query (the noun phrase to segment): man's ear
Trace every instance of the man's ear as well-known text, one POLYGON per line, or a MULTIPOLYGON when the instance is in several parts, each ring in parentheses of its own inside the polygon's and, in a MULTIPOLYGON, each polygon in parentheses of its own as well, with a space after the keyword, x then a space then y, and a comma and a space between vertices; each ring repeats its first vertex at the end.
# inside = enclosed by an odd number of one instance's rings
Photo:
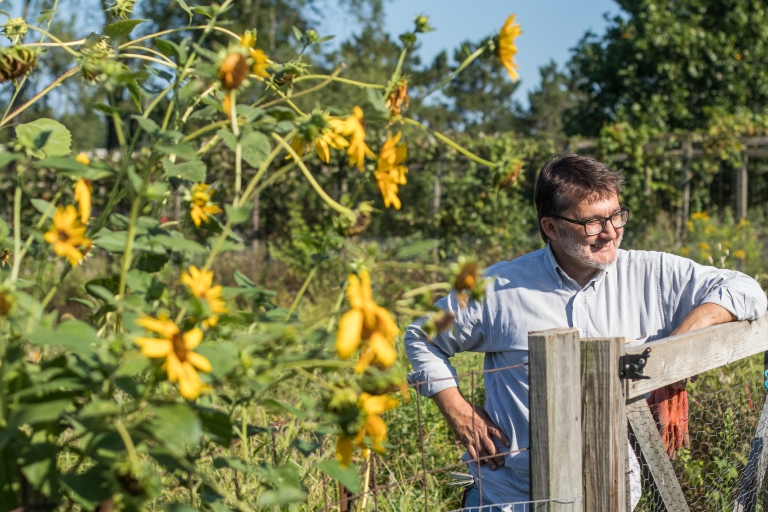
POLYGON ((540 220, 540 224, 542 229, 549 239, 554 240, 558 240, 559 238, 558 232, 555 223, 555 219, 551 217, 544 217, 540 220))

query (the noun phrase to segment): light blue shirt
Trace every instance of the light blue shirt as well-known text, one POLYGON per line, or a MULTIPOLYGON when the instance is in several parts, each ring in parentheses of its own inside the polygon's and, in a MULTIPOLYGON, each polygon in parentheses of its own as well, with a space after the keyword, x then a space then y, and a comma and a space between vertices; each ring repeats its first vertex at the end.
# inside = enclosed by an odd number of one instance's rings
MULTIPOLYGON (((511 441, 511 449, 496 442, 499 453, 529 447, 528 370, 528 332, 568 326, 577 328, 581 337, 599 337, 620 336, 630 340, 645 338, 650 341, 668 336, 695 307, 705 303, 715 303, 730 311, 740 320, 756 320, 766 312, 766 295, 755 280, 741 273, 698 264, 688 259, 665 253, 619 250, 616 261, 606 270, 600 271, 583 287, 564 273, 548 247, 513 260, 498 263, 486 270, 486 275, 493 278, 482 304, 471 300, 465 309, 459 305, 455 292, 437 302, 437 306, 454 314, 456 318, 453 328, 428 340, 418 321, 408 328, 405 335, 405 348, 414 371, 407 376, 410 383, 440 380, 419 386, 419 393, 428 397, 457 384, 455 370, 448 360, 455 354, 464 351, 485 352, 484 369, 489 370, 523 364, 517 368, 484 374, 486 412, 511 441)), ((483 495, 495 504, 529 500, 529 451, 505 455, 504 466, 494 471, 483 466, 481 473, 483 495)), ((478 465, 469 463, 470 472, 478 479, 478 465)))

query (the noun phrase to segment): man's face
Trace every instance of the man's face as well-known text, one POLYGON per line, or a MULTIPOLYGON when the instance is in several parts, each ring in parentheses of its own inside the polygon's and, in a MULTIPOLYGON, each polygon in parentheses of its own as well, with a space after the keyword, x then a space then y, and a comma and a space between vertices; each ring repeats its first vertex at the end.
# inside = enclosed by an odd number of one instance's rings
MULTIPOLYGON (((573 259, 573 263, 597 269, 605 269, 615 261, 623 235, 623 228, 615 229, 609 220, 606 224, 605 229, 597 235, 587 236, 583 226, 578 225, 559 219, 555 226, 559 236, 557 241, 567 256, 573 259)), ((585 200, 560 215, 578 221, 587 221, 596 217, 601 218, 609 217, 620 209, 618 198, 615 194, 606 198, 593 202, 585 200)))

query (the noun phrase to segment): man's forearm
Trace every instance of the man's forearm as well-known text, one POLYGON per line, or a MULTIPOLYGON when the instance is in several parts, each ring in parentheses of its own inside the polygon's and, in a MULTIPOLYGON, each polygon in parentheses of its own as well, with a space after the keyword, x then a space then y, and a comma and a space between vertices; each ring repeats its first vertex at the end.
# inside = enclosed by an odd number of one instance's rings
POLYGON ((713 303, 705 303, 692 310, 675 330, 670 334, 675 335, 714 325, 725 323, 736 320, 737 317, 720 305, 713 303))

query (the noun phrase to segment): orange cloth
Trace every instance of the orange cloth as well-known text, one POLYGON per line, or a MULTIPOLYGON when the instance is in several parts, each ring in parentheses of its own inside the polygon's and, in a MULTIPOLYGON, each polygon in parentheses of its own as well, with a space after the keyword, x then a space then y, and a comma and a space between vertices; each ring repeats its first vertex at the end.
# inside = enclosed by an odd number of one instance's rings
POLYGON ((688 405, 688 397, 685 389, 676 389, 671 385, 652 391, 647 401, 652 412, 664 446, 671 460, 675 459, 677 450, 690 447, 688 405))

